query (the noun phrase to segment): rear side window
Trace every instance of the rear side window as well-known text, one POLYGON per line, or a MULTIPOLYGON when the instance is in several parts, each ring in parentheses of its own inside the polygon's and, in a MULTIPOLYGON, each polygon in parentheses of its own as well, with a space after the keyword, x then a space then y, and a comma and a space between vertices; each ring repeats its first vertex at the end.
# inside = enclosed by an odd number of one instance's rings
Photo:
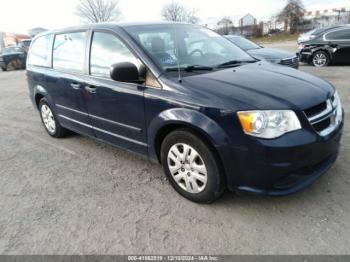
POLYGON ((130 50, 115 36, 107 33, 95 32, 93 35, 91 50, 90 71, 91 75, 92 75, 110 78, 110 66, 116 63, 125 62, 130 62, 134 64, 139 68, 140 67, 140 63, 130 50))
POLYGON ((28 64, 37 66, 50 67, 50 60, 52 43, 53 35, 45 35, 36 39, 33 43, 30 49, 28 60, 28 64))
POLYGON ((349 40, 350 42, 350 29, 346 29, 344 30, 340 30, 328 33, 326 36, 326 39, 329 40, 349 40))
POLYGON ((53 52, 53 68, 55 69, 72 72, 79 73, 83 73, 85 53, 86 37, 86 32, 78 32, 76 33, 58 34, 55 38, 53 52))

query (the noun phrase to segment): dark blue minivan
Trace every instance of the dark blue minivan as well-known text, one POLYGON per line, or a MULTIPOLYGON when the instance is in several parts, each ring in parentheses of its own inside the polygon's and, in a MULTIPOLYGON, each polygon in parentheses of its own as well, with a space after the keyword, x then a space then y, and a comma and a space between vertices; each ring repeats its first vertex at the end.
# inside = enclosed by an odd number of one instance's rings
POLYGON ((334 87, 328 82, 294 69, 273 64, 255 59, 223 37, 201 26, 177 23, 131 24, 110 24, 90 25, 42 33, 34 39, 29 52, 27 64, 27 76, 31 100, 38 109, 45 128, 49 135, 58 138, 66 135, 71 131, 103 141, 140 154, 163 165, 164 171, 175 190, 192 201, 203 203, 211 202, 221 196, 225 189, 268 195, 286 195, 303 189, 325 173, 336 160, 339 149, 344 117, 340 99, 334 87))

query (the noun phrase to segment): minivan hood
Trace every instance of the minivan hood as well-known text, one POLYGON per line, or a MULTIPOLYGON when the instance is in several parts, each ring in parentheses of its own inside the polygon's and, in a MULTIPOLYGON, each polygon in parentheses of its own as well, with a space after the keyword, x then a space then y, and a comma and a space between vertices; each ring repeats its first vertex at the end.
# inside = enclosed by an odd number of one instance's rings
POLYGON ((334 88, 327 82, 321 79, 288 67, 279 66, 266 62, 258 62, 253 64, 246 64, 239 67, 231 68, 208 73, 185 77, 183 79, 183 84, 192 89, 191 92, 200 92, 201 98, 216 104, 220 103, 223 108, 230 107, 234 109, 237 104, 232 101, 240 102, 247 110, 252 109, 288 109, 303 110, 319 104, 328 99, 334 92, 334 88))
POLYGON ((248 53, 255 58, 260 59, 282 59, 291 58, 295 56, 293 53, 282 50, 270 48, 259 48, 261 49, 256 49, 248 50, 247 53, 248 53))

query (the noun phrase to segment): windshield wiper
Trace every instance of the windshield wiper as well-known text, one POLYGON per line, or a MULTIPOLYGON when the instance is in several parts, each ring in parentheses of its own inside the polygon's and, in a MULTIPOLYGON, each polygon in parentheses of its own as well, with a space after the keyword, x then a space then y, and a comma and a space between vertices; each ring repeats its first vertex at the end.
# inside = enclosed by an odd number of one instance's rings
POLYGON ((221 68, 232 67, 236 66, 240 66, 241 64, 248 63, 254 63, 257 61, 255 60, 232 60, 227 62, 217 65, 219 66, 216 67, 221 68))
POLYGON ((191 66, 177 68, 177 67, 168 68, 165 70, 169 72, 172 71, 177 71, 179 70, 188 72, 199 71, 212 71, 213 69, 213 67, 198 65, 189 65, 191 66))

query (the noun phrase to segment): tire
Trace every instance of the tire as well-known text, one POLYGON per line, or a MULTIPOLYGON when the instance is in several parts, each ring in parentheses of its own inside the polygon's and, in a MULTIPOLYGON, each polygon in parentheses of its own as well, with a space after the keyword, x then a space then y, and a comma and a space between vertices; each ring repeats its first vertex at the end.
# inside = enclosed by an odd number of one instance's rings
POLYGON ((330 63, 330 59, 329 54, 324 51, 318 51, 314 53, 312 57, 311 64, 316 67, 325 67, 329 65, 330 63))
POLYGON ((55 113, 52 109, 46 98, 42 98, 39 103, 39 111, 42 122, 48 134, 53 137, 58 138, 64 137, 68 135, 69 131, 61 126, 58 121, 55 113))
POLYGON ((5 71, 3 72, 7 71, 7 67, 1 67, 2 71, 5 71))
POLYGON ((169 134, 162 143, 161 148, 161 162, 165 173, 173 188, 180 194, 191 201, 199 203, 211 203, 220 197, 223 193, 225 189, 225 181, 222 169, 213 152, 207 144, 190 130, 188 129, 179 129, 169 134), (187 161, 184 160, 184 152, 187 151, 187 161), (175 152, 177 152, 177 159, 175 152))

